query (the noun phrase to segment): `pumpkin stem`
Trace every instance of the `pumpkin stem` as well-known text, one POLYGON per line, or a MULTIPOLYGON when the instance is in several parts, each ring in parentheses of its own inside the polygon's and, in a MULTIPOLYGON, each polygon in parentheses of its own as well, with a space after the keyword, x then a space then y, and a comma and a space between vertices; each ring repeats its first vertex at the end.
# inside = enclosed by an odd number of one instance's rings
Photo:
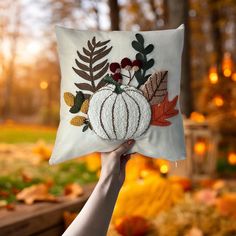
POLYGON ((111 84, 115 85, 115 89, 114 92, 118 94, 120 94, 125 91, 121 88, 121 84, 115 81, 111 76, 107 74, 104 78, 103 80, 108 83, 111 84))

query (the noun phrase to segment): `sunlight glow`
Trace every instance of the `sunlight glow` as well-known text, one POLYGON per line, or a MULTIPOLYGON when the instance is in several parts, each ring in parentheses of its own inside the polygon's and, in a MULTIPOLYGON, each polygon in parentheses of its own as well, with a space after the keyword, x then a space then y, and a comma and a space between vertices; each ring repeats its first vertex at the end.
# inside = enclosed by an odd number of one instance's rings
POLYGON ((228 155, 228 160, 229 164, 234 165, 236 165, 236 153, 234 152, 230 152, 228 155))
POLYGON ((48 87, 48 82, 44 81, 41 81, 40 83, 40 87, 42 90, 46 90, 48 87))
POLYGON ((214 66, 210 68, 209 75, 209 79, 212 84, 216 84, 218 81, 218 76, 217 71, 215 66, 214 66))
POLYGON ((169 169, 168 165, 164 164, 162 166, 161 164, 160 171, 163 175, 164 174, 168 173, 169 169))
POLYGON ((224 101, 222 97, 220 96, 215 96, 213 99, 213 104, 214 102, 215 106, 220 107, 224 105, 224 101))

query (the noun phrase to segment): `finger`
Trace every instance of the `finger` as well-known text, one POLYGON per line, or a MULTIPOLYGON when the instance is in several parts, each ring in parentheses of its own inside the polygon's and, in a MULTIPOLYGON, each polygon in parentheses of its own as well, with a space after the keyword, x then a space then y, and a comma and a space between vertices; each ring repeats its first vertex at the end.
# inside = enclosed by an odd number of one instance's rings
POLYGON ((114 153, 118 156, 120 156, 126 153, 133 145, 135 141, 136 140, 128 140, 115 150, 112 152, 114 153))

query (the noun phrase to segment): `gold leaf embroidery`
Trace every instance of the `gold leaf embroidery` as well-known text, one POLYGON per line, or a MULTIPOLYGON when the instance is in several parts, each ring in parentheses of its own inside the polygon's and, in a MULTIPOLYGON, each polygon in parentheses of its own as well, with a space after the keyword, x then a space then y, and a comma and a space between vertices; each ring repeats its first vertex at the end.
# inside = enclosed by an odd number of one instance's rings
POLYGON ((65 92, 64 95, 64 99, 66 104, 71 107, 74 106, 74 100, 75 98, 73 94, 69 92, 65 92))
POLYGON ((70 125, 78 126, 82 126, 84 123, 86 118, 82 116, 75 116, 75 117, 71 119, 70 123, 72 124, 70 125))
POLYGON ((87 98, 83 103, 81 107, 80 111, 86 114, 87 114, 89 106, 89 101, 87 98))

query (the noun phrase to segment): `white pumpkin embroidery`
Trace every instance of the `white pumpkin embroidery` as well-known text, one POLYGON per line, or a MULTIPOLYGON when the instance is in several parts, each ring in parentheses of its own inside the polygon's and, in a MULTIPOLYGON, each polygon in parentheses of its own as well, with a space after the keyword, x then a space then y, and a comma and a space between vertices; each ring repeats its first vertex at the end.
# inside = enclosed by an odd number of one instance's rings
POLYGON ((148 128, 150 123, 151 115, 151 111, 149 103, 143 95, 141 91, 133 87, 125 85, 121 85, 122 92, 118 93, 117 94, 115 90, 116 86, 112 84, 103 87, 96 92, 92 96, 89 104, 88 117, 94 131, 97 135, 104 139, 113 140, 124 140, 132 138, 136 138, 142 135, 148 128))

